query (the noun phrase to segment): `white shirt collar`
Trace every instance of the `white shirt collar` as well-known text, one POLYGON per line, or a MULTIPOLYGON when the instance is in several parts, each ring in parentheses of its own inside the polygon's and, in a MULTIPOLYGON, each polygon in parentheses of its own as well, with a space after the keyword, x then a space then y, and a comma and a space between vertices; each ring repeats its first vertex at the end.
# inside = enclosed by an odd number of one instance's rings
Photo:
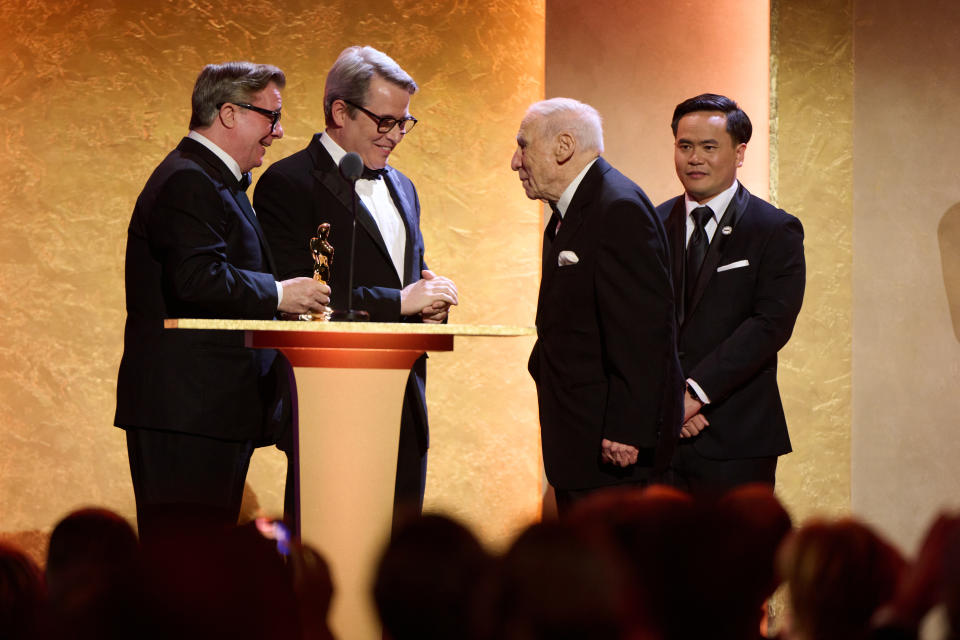
POLYGON ((212 152, 227 166, 238 181, 242 179, 242 173, 239 165, 235 159, 217 145, 201 134, 194 130, 190 130, 187 137, 203 145, 212 152))
POLYGON ((556 204, 562 218, 570 204, 577 189, 588 171, 596 162, 598 158, 595 158, 587 164, 566 188, 558 200, 556 204))
POLYGON ((689 217, 692 211, 701 206, 706 206, 710 208, 713 214, 714 219, 718 222, 723 215, 736 192, 739 186, 739 182, 735 179, 730 187, 715 196, 710 200, 702 204, 698 203, 685 194, 685 204, 687 217, 689 217))
POLYGON ((347 153, 326 131, 321 133, 320 140, 321 144, 331 157, 337 167, 343 158, 347 153))
POLYGON ((320 138, 321 144, 331 157, 335 165, 339 166, 341 161, 347 152, 326 132, 322 132, 320 138))

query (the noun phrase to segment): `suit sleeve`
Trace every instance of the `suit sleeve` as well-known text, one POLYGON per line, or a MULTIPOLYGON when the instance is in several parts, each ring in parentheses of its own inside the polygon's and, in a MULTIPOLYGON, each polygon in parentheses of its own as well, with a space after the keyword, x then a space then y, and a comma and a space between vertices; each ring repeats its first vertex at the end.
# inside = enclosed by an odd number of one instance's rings
POLYGON ((703 388, 713 403, 722 401, 764 367, 769 365, 776 354, 789 340, 802 304, 805 286, 805 264, 803 246, 803 229, 800 221, 792 216, 785 216, 785 220, 771 233, 760 259, 752 311, 746 319, 690 372, 689 376, 703 388))
POLYGON ((271 274, 258 270, 262 265, 262 251, 255 231, 251 228, 245 231, 239 226, 249 224, 227 198, 233 197, 218 188, 200 171, 183 171, 173 174, 160 191, 155 212, 150 221, 149 237, 154 238, 152 250, 156 252, 162 264, 165 286, 172 289, 172 298, 179 307, 175 312, 208 317, 255 319, 269 319, 275 317, 278 300, 275 280, 271 274))
POLYGON ((310 193, 292 181, 282 172, 268 169, 259 180, 254 193, 254 207, 272 252, 280 281, 296 277, 313 277, 313 260, 309 247, 309 239, 317 233, 313 221, 313 207, 310 201, 310 193))
POLYGON ((657 442, 661 418, 660 411, 671 357, 675 359, 675 312, 667 251, 662 231, 653 210, 636 201, 618 201, 607 211, 596 266, 596 302, 601 334, 603 359, 608 378, 608 390, 604 419, 604 437, 614 441, 644 447, 653 447, 657 442))

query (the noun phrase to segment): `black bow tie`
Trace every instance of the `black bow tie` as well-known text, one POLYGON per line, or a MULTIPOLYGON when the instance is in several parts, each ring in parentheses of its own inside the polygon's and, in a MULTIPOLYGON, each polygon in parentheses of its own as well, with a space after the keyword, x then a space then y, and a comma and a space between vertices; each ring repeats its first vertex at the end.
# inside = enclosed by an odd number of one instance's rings
POLYGON ((238 186, 240 190, 245 192, 251 183, 251 174, 248 172, 243 174, 238 182, 238 186))
POLYGON ((368 180, 378 180, 382 178, 387 172, 386 168, 380 169, 371 169, 365 166, 361 175, 361 179, 368 180))

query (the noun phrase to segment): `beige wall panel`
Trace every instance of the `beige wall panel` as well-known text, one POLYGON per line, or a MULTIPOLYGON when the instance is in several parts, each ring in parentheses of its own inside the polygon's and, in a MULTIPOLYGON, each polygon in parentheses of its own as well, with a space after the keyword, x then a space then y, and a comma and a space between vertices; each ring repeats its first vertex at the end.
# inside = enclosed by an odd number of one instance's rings
POLYGON ((960 446, 956 437, 960 407, 956 388, 960 379, 960 345, 950 307, 956 309, 957 227, 960 181, 952 154, 960 145, 958 96, 960 92, 960 4, 947 0, 905 4, 891 0, 855 0, 856 79, 854 173, 854 289, 852 505, 856 513, 877 524, 908 550, 914 547, 937 511, 960 504, 960 446))
POLYGON ((834 515, 848 512, 850 499, 851 287, 853 215, 852 186, 853 122, 852 1, 816 0, 781 0, 773 2, 772 47, 774 104, 773 175, 777 178, 774 199, 779 206, 799 217, 804 226, 807 281, 804 304, 792 338, 780 355, 779 382, 795 451, 782 459, 778 471, 778 492, 798 522, 813 514, 834 515))
MULTIPOLYGON (((458 283, 462 303, 451 318, 456 323, 532 324, 538 286, 539 209, 525 198, 508 166, 516 127, 527 104, 543 96, 544 4, 517 0, 477 3, 400 0, 389 2, 134 2, 87 0, 53 3, 0 0, 0 104, 6 123, 0 143, 5 155, 0 171, 0 367, 0 536, 49 530, 65 512, 85 504, 105 505, 132 519, 134 512, 123 434, 112 426, 116 371, 122 348, 124 250, 127 224, 136 197, 150 172, 186 131, 191 86, 203 63, 245 58, 279 65, 288 73, 283 124, 287 135, 268 152, 268 163, 299 150, 322 125, 323 75, 343 46, 370 43, 388 52, 410 71, 422 87, 410 107, 421 123, 395 155, 392 163, 410 175, 419 187, 429 264, 458 283)), ((524 370, 530 340, 459 339, 456 353, 432 359, 428 393, 433 431, 426 508, 454 511, 496 545, 539 514, 539 446, 534 387, 524 370)), ((281 505, 283 457, 265 451, 256 455, 249 481, 265 509, 275 513, 281 505)))
POLYGON ((566 96, 578 99, 597 107, 604 119, 606 158, 645 190, 655 205, 682 191, 674 170, 673 143, 670 122, 674 108, 682 100, 704 92, 722 93, 738 101, 754 124, 754 137, 749 145, 741 177, 746 187, 761 198, 768 195, 769 53, 769 1, 719 0, 707 3, 688 0, 598 0, 592 3, 575 0, 547 0, 546 97, 566 96))

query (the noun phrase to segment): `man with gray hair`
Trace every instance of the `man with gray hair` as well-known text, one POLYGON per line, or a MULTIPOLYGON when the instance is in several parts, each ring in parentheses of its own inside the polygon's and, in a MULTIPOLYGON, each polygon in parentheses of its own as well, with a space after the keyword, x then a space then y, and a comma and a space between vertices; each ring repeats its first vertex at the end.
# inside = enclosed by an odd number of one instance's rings
MULTIPOLYGON (((387 55, 371 47, 350 46, 341 53, 327 75, 324 100, 325 132, 315 134, 306 148, 272 165, 258 183, 254 202, 282 277, 306 276, 312 272, 314 262, 308 243, 321 223, 330 223, 329 241, 337 252, 331 277, 333 308, 345 311, 349 306, 369 313, 371 322, 445 322, 449 306, 458 302, 455 283, 428 270, 425 260, 418 195, 410 179, 386 163, 391 153, 418 121, 409 112, 410 99, 418 88, 412 77, 387 55), (356 248, 351 252, 354 192, 338 170, 339 162, 350 152, 360 154, 365 171, 353 188, 358 198, 356 248), (354 266, 352 301, 348 278, 351 261, 354 266)), ((426 356, 416 361, 409 375, 402 410, 395 492, 395 513, 421 511, 425 482, 428 434, 425 394, 426 356)))
POLYGON ((668 246, 664 229, 644 191, 601 158, 603 147, 601 120, 595 108, 569 98, 555 98, 532 104, 521 124, 511 165, 529 198, 546 201, 554 212, 544 232, 542 272, 536 319, 538 337, 527 365, 538 389, 544 465, 562 515, 575 501, 599 489, 615 485, 642 485, 665 469, 673 449, 683 413, 683 381, 675 349, 676 325, 668 246))
POLYGON ((284 134, 279 122, 284 73, 276 67, 243 62, 207 65, 198 76, 193 92, 190 132, 152 173, 137 201, 128 230, 125 270, 127 314, 123 355, 118 375, 115 426, 125 429, 141 539, 148 543, 161 538, 166 527, 179 525, 184 516, 215 524, 236 524, 251 453, 255 447, 278 443, 289 434, 290 407, 283 359, 274 351, 245 348, 242 332, 164 330, 164 318, 272 319, 280 312, 297 314, 322 311, 329 300, 329 288, 309 278, 276 279, 272 257, 245 191, 253 168, 261 164, 267 146, 284 134))

